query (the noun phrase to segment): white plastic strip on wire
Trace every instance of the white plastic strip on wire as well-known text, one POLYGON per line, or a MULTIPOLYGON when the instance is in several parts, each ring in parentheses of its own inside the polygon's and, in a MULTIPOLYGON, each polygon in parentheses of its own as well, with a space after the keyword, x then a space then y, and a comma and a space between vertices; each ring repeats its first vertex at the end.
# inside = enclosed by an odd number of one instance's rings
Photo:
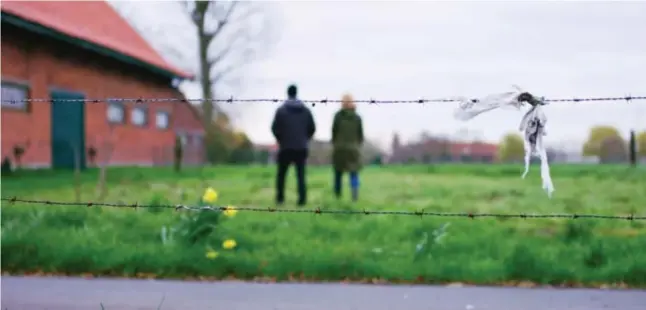
POLYGON ((532 156, 538 156, 541 161, 541 172, 542 186, 550 199, 555 191, 551 178, 546 149, 543 142, 543 138, 546 134, 546 128, 547 118, 543 110, 543 106, 547 104, 546 101, 540 99, 514 85, 515 90, 508 92, 493 94, 477 99, 471 99, 463 97, 457 98, 458 106, 454 113, 454 117, 459 120, 467 121, 483 113, 491 111, 499 108, 512 107, 519 110, 526 105, 532 106, 525 114, 521 120, 519 130, 523 132, 524 142, 524 156, 525 168, 522 177, 524 179, 529 171, 530 161, 532 156))

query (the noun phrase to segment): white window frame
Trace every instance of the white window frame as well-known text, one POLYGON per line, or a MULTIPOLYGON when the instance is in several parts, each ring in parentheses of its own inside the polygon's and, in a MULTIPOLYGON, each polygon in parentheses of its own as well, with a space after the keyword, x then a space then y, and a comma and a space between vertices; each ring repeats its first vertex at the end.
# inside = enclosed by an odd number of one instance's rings
POLYGON ((139 104, 136 104, 131 110, 131 115, 130 119, 132 124, 139 127, 146 127, 148 123, 148 110, 146 106, 143 106, 139 104), (143 112, 143 117, 140 122, 139 120, 139 116, 140 116, 139 112, 143 112))
POLYGON ((157 111, 155 115, 155 125, 157 129, 162 129, 160 130, 169 129, 170 127, 170 115, 171 114, 166 111, 157 111), (162 119, 164 119, 165 117, 165 126, 163 123, 162 119))
POLYGON ((1 84, 1 107, 9 109, 27 111, 29 103, 25 100, 29 98, 29 86, 18 83, 9 82, 3 81, 1 84))
POLYGON ((106 113, 106 117, 109 123, 117 124, 121 124, 125 123, 126 113, 126 109, 124 103, 118 101, 114 101, 108 100, 107 103, 106 113), (113 113, 117 113, 114 111, 120 111, 120 117, 121 118, 117 119, 115 114, 110 114, 113 113))

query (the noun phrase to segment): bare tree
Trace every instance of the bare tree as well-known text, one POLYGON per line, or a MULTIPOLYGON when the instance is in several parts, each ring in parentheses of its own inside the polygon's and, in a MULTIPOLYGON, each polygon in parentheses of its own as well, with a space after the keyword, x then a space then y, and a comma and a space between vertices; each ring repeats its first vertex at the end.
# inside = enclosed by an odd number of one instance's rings
POLYGON ((230 81, 235 79, 235 73, 251 61, 261 51, 266 48, 271 39, 270 24, 268 20, 267 8, 260 2, 222 1, 198 1, 181 1, 196 30, 199 56, 199 71, 197 77, 201 85, 202 98, 206 100, 202 103, 203 119, 205 126, 210 126, 215 112, 223 111, 209 100, 216 98, 214 94, 214 87, 226 79, 230 81))

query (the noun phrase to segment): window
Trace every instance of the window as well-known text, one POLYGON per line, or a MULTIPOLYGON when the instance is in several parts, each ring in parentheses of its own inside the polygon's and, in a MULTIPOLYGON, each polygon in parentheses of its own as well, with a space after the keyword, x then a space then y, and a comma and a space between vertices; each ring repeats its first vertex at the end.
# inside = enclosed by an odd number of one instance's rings
POLYGON ((107 118, 108 122, 113 123, 124 123, 125 115, 125 107, 123 103, 114 101, 108 101, 107 114, 107 118))
POLYGON ((28 102, 24 101, 29 98, 28 97, 29 90, 27 86, 11 83, 7 83, 3 82, 1 86, 1 96, 2 102, 1 107, 5 108, 21 110, 27 110, 28 102))
POLYGON ((169 112, 159 111, 156 114, 155 122, 156 124, 156 128, 161 129, 168 129, 169 127, 169 112))
POLYGON ((134 125, 138 126, 142 126, 142 127, 147 125, 147 109, 145 106, 137 105, 132 109, 131 114, 131 121, 134 125))

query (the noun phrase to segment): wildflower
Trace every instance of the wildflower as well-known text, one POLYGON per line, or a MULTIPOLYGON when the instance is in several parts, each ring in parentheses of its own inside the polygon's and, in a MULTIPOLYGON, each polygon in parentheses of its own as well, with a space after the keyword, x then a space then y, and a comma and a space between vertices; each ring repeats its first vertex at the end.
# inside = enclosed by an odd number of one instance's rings
POLYGON ((217 201, 218 195, 218 194, 213 188, 209 187, 210 188, 207 188, 202 198, 203 202, 210 203, 217 201))
POLYGON ((219 253, 213 250, 208 250, 206 253, 206 258, 210 259, 214 259, 218 257, 219 255, 219 253))
POLYGON ((223 248, 229 250, 227 249, 232 249, 236 247, 237 244, 235 240, 231 239, 228 239, 224 241, 222 245, 223 248))
POLYGON ((231 217, 235 216, 238 211, 234 206, 227 206, 223 212, 224 215, 228 217, 231 217))

